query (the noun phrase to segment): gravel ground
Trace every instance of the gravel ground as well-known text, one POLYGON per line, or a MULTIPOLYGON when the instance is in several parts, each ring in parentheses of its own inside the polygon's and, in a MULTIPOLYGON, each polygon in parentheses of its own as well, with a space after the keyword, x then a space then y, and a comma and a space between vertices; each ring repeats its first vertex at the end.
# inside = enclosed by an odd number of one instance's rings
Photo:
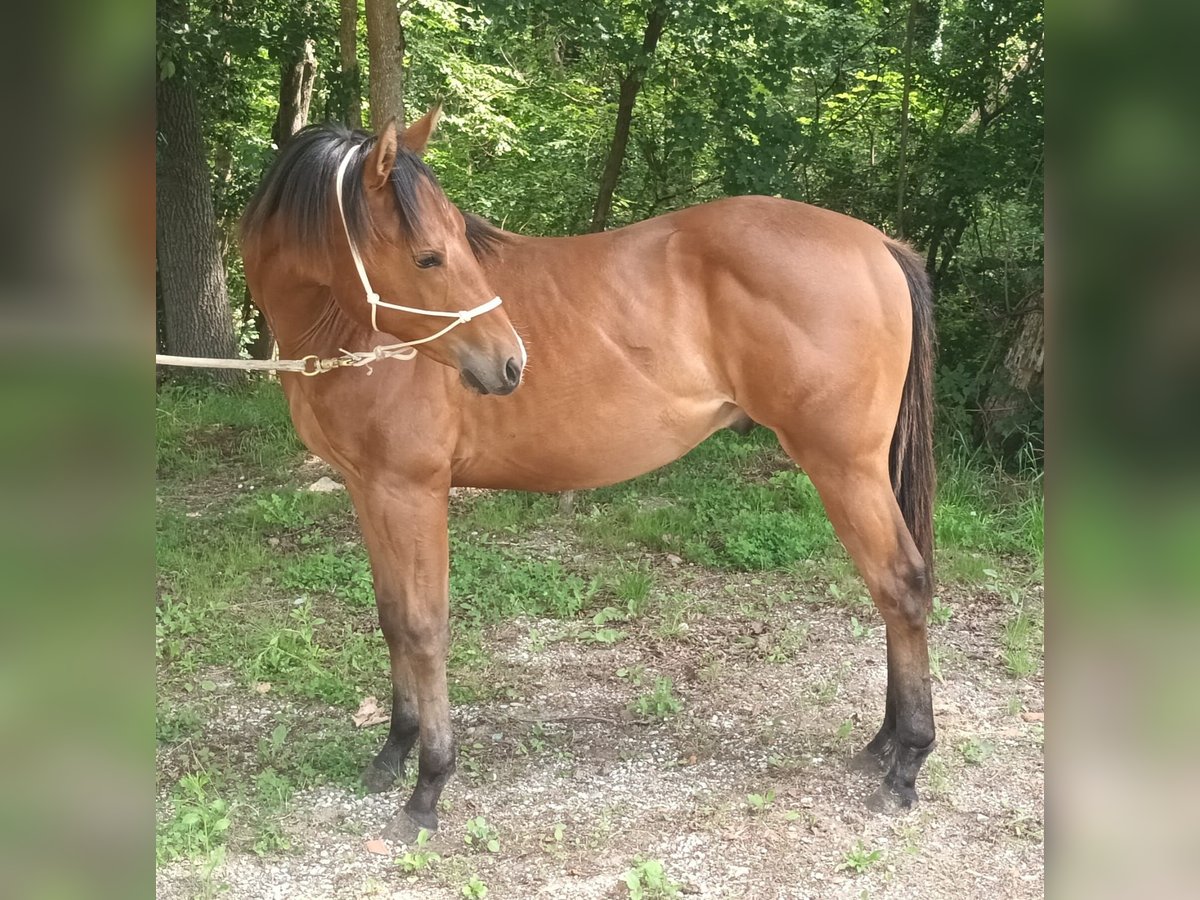
MULTIPOLYGON (((442 859, 416 875, 406 875, 394 860, 406 848, 389 848, 382 856, 367 849, 405 798, 402 791, 362 798, 342 789, 324 788, 296 795, 287 827, 294 849, 261 857, 233 846, 209 883, 202 882, 193 863, 178 862, 159 868, 157 894, 166 900, 216 893, 229 898, 459 898, 472 875, 487 884, 489 898, 618 898, 630 896, 623 877, 637 857, 660 860, 686 898, 1022 898, 1043 896, 1043 672, 1018 681, 1006 673, 998 645, 1009 600, 986 590, 940 592, 955 610, 949 623, 933 628, 933 643, 941 648, 942 681, 933 685, 940 742, 922 777, 922 803, 908 814, 876 815, 864 805, 878 779, 848 770, 847 760, 873 733, 881 717, 885 675, 882 629, 870 608, 855 609, 867 630, 854 635, 848 609, 835 603, 782 602, 753 617, 719 604, 727 583, 748 577, 717 575, 671 561, 671 578, 709 586, 715 601, 684 615, 682 626, 665 633, 648 619, 613 646, 579 641, 580 623, 518 620, 490 630, 484 647, 500 661, 517 698, 455 709, 456 730, 463 748, 459 771, 445 792, 441 829, 428 846, 442 859), (650 722, 629 712, 630 701, 649 690, 656 676, 672 677, 681 712, 650 722), (467 819, 482 815, 500 833, 500 853, 474 852, 463 841, 467 819), (774 793, 763 809, 753 809, 747 795, 774 793), (641 666, 646 682, 632 684, 628 670, 641 666), (846 863, 857 852, 868 859, 856 869, 846 863)), ((284 706, 231 684, 219 719, 206 725, 207 741, 253 748, 284 706)), ((1024 602, 1041 604, 1039 587, 1024 602)))

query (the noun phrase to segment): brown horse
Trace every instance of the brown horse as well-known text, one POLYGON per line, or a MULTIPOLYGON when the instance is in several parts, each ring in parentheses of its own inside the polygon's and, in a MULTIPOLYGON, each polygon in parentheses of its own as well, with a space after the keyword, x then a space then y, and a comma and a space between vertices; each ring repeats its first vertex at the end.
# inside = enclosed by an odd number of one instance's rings
POLYGON ((308 447, 342 473, 356 507, 372 565, 381 626, 389 647, 394 695, 389 736, 363 777, 370 791, 390 789, 419 737, 417 785, 388 835, 411 836, 416 826, 437 827, 436 801, 456 765, 446 678, 449 606, 447 501, 451 485, 556 492, 616 483, 674 461, 718 429, 752 421, 772 429, 791 458, 808 473, 886 623, 888 679, 883 727, 858 757, 886 773, 874 802, 911 806, 919 769, 935 740, 925 628, 932 590, 931 296, 918 256, 863 222, 801 203, 762 197, 731 198, 689 208, 610 232, 565 238, 535 238, 504 232, 456 209, 420 158, 437 118, 435 109, 399 135, 391 123, 377 137, 328 125, 303 130, 285 147, 245 213, 242 245, 248 282, 286 356, 321 355, 429 338, 450 318, 458 322, 408 362, 390 361, 309 377, 281 375, 295 427, 308 447), (504 304, 463 321, 453 311, 478 306, 498 293, 504 304))

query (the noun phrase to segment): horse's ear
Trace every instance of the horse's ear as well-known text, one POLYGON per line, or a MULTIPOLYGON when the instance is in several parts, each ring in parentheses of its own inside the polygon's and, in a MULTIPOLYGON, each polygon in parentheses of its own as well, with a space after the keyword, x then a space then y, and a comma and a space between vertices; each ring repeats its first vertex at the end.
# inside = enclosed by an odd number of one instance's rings
POLYGON ((363 176, 366 187, 372 190, 378 190, 386 185, 395 163, 398 145, 398 137, 395 119, 392 118, 384 125, 364 166, 363 176))
POLYGON ((443 109, 440 100, 432 106, 426 114, 407 128, 400 137, 401 143, 410 151, 419 156, 423 154, 440 118, 443 109))

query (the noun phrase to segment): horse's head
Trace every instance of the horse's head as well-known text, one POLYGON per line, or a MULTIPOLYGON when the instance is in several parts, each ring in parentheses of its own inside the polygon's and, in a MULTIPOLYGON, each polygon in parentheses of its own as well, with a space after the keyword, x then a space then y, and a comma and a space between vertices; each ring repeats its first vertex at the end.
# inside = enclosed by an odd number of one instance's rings
POLYGON ((465 216, 447 199, 430 168, 420 159, 441 110, 436 107, 401 133, 391 121, 376 135, 348 146, 338 168, 341 193, 330 212, 341 219, 333 233, 333 290, 341 308, 358 322, 409 343, 443 334, 416 347, 421 353, 460 371, 464 384, 483 394, 509 394, 519 385, 526 354, 468 239, 465 216))

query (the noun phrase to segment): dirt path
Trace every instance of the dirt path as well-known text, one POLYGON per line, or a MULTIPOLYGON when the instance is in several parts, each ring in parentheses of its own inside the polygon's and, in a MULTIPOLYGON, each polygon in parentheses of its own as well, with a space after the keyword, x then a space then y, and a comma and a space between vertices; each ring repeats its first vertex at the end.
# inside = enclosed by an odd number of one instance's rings
MULTIPOLYGON (((675 577, 710 583, 708 603, 674 611, 673 619, 623 625, 628 636, 611 646, 582 639, 591 622, 515 620, 487 631, 484 648, 503 673, 507 698, 454 710, 461 748, 459 772, 446 790, 441 832, 428 845, 441 859, 410 875, 395 863, 402 849, 376 856, 366 849, 402 801, 403 791, 366 798, 332 787, 298 794, 289 807, 293 851, 263 856, 232 848, 207 886, 198 881, 194 864, 179 862, 159 868, 158 897, 173 900, 207 889, 229 898, 461 898, 472 875, 485 884, 490 898, 613 898, 630 896, 623 877, 637 857, 658 860, 683 895, 703 898, 1034 897, 1043 896, 1043 698, 1041 670, 1019 681, 1006 673, 999 647, 1008 599, 984 590, 954 594, 951 621, 933 628, 943 680, 933 686, 940 741, 922 776, 922 804, 910 813, 889 817, 869 813, 864 802, 877 780, 847 770, 847 757, 871 736, 881 717, 885 675, 882 632, 873 611, 859 608, 856 628, 846 607, 832 602, 784 601, 750 613, 729 599, 758 589, 751 576, 708 573, 685 565, 675 577), (661 719, 628 709, 662 677, 669 677, 681 709, 661 719), (464 844, 467 820, 480 816, 499 834, 500 852, 476 852, 464 844)), ((210 731, 252 745, 272 728, 281 708, 231 682, 224 722, 210 722, 210 731)), ((1041 606, 1040 587, 1024 602, 1041 606)))

